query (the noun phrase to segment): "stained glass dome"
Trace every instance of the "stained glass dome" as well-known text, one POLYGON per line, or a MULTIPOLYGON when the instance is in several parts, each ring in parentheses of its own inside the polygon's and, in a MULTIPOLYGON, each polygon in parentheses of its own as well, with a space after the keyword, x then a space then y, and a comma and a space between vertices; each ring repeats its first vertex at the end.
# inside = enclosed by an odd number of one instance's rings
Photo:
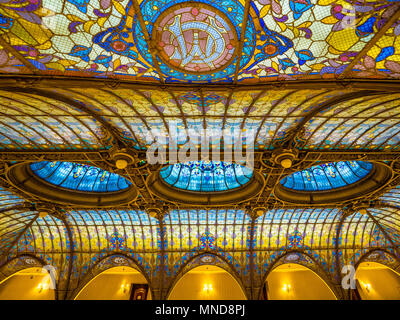
POLYGON ((30 168, 34 174, 48 183, 64 188, 77 191, 90 192, 111 192, 125 190, 131 185, 131 183, 117 174, 106 171, 96 167, 70 162, 57 162, 43 161, 30 164, 30 168))
POLYGON ((168 166, 162 169, 160 173, 164 181, 170 185, 177 188, 189 191, 206 192, 225 191, 238 188, 249 182, 253 175, 253 171, 246 167, 236 164, 219 161, 191 161, 189 162, 176 164, 168 166))
POLYGON ((315 166, 302 171, 296 172, 284 178, 280 183, 286 188, 299 191, 326 191, 343 187, 356 183, 366 177, 371 171, 373 167, 373 164, 369 162, 359 161, 341 161, 343 162, 328 163, 315 166))

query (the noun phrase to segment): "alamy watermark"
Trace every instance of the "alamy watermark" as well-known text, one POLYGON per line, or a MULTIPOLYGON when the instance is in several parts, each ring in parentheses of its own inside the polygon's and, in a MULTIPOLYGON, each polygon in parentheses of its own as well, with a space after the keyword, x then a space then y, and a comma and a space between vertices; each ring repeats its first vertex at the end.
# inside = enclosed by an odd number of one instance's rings
POLYGON ((348 290, 350 289, 355 290, 356 288, 356 271, 354 266, 352 265, 344 265, 341 271, 344 276, 342 279, 341 285, 343 289, 348 290))
POLYGON ((245 166, 251 169, 254 169, 254 147, 256 134, 256 130, 252 129, 243 130, 238 128, 221 129, 217 128, 207 129, 196 128, 183 129, 178 126, 176 122, 170 121, 168 124, 168 131, 159 129, 153 129, 144 133, 147 143, 151 145, 147 150, 147 160, 149 164, 171 164, 182 163, 192 161, 215 161, 234 162, 245 166))
POLYGON ((342 14, 344 15, 341 21, 341 25, 343 29, 352 28, 350 29, 355 29, 356 25, 356 12, 355 7, 348 3, 344 3, 341 9, 342 14))

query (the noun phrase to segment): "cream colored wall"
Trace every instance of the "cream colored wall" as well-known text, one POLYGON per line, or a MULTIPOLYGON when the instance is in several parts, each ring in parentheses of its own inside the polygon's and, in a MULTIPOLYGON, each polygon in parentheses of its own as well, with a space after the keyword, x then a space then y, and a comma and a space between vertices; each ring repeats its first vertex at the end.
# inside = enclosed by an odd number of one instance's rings
MULTIPOLYGON (((223 269, 212 266, 203 266, 191 270, 181 278, 171 292, 169 300, 194 300, 198 299, 205 300, 210 299, 223 300, 227 299, 234 300, 246 299, 242 289, 233 277, 223 269), (207 292, 203 290, 205 284, 211 284, 213 289, 207 292)), ((303 300, 308 299, 336 299, 332 292, 319 276, 310 270, 300 265, 292 264, 277 267, 269 275, 267 279, 269 287, 268 298, 272 300, 289 299, 303 300), (290 284, 289 293, 283 287, 290 284)), ((143 275, 131 268, 125 267, 111 268, 94 279, 77 295, 77 300, 129 300, 129 288, 124 294, 122 285, 132 283, 148 283, 143 275)), ((0 300, 55 300, 55 292, 49 288, 49 277, 37 268, 31 268, 18 272, 0 283, 0 300)), ((360 285, 359 291, 362 299, 400 299, 400 275, 392 270, 380 264, 370 262, 360 264, 355 275, 360 285)), ((151 299, 150 291, 147 299, 151 299)))
POLYGON ((359 285, 358 289, 361 297, 364 300, 400 300, 400 275, 384 265, 372 262, 365 262, 360 264, 357 270, 356 275, 359 285))
POLYGON ((246 297, 237 281, 226 271, 221 268, 213 266, 201 266, 191 270, 180 279, 172 290, 169 296, 168 300, 245 300, 246 297), (204 286, 210 284, 212 285, 212 290, 206 291, 204 290, 204 286))
MULTIPOLYGON (((143 275, 135 269, 127 267, 116 267, 107 270, 96 277, 84 287, 75 299, 78 300, 129 300, 130 296, 129 288, 129 284, 133 283, 142 284, 146 284, 147 281, 143 275), (126 289, 124 293, 124 285, 126 289)), ((149 289, 148 299, 151 299, 150 287, 149 289)))
POLYGON ((336 298, 334 294, 322 279, 311 270, 303 266, 295 264, 284 264, 276 268, 268 275, 267 279, 269 291, 268 292, 268 299, 273 300, 335 300, 336 298))
POLYGON ((48 275, 41 272, 41 269, 37 268, 30 268, 19 272, 6 279, 0 283, 0 300, 55 300, 55 291, 50 288, 50 279, 48 275))

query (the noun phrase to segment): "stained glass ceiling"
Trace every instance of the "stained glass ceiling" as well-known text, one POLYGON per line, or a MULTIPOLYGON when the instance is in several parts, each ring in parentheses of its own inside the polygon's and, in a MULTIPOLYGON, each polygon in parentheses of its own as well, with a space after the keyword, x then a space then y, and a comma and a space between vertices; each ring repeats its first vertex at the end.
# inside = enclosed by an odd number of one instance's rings
POLYGON ((240 165, 218 161, 190 161, 192 162, 181 163, 165 167, 159 173, 166 183, 176 188, 189 191, 204 192, 214 192, 232 190, 240 187, 249 182, 253 174, 252 170, 246 167, 240 165))
MULTIPOLYGON (((293 249, 310 256, 319 269, 334 283, 342 265, 355 264, 371 250, 399 256, 400 199, 397 161, 400 144, 400 122, 398 85, 395 80, 400 78, 400 2, 390 0, 222 0, 175 1, 171 0, 36 0, 2 0, 0 4, 0 79, 4 85, 0 89, 0 263, 25 255, 53 265, 68 279, 60 279, 60 291, 71 297, 109 254, 123 254, 134 260, 155 286, 162 284, 161 292, 171 284, 194 256, 206 249, 228 261, 246 288, 261 288, 266 270, 270 270, 284 253, 293 249), (220 129, 254 131, 256 156, 263 155, 264 162, 257 158, 254 173, 234 164, 214 163, 195 163, 166 166, 160 173, 165 182, 176 189, 206 193, 204 210, 160 199, 148 186, 148 178, 160 169, 146 164, 117 171, 112 158, 114 147, 146 150, 157 137, 151 130, 170 131, 172 122, 181 130, 220 129), (83 192, 115 192, 133 189, 139 194, 118 207, 82 207, 69 203, 54 203, 36 194, 24 194, 7 176, 8 168, 32 162, 31 169, 38 178, 65 189, 83 192), (345 203, 289 203, 274 196, 274 188, 280 184, 295 191, 329 191, 369 180, 372 164, 386 166, 391 176, 371 192, 345 203), (249 189, 257 176, 263 177, 260 193, 217 209, 208 207, 210 193, 229 194, 249 189), (309 169, 284 177, 289 172, 271 162, 273 152, 286 143, 300 150, 295 164, 309 169), (101 162, 106 171, 92 167, 101 162)), ((22 265, 18 259, 15 269, 22 265)))
POLYGON ((286 188, 301 191, 326 191, 351 185, 365 178, 371 171, 373 167, 372 163, 360 161, 346 161, 344 162, 330 163, 314 166, 305 170, 293 173, 283 179, 280 183, 286 188))
POLYGON ((0 30, 1 34, 0 73, 31 73, 45 75, 56 75, 113 78, 150 82, 253 82, 281 80, 359 77, 386 78, 398 78, 400 73, 399 16, 399 2, 392 0, 368 0, 364 1, 344 0, 285 0, 281 1, 253 0, 200 0, 191 2, 170 0, 126 0, 104 1, 48 0, 32 1, 24 0, 16 2, 3 0, 0 5, 0 30))
POLYGON ((116 174, 91 166, 68 162, 57 162, 43 161, 30 164, 30 167, 33 173, 45 181, 53 185, 72 190, 90 192, 107 192, 120 191, 128 188, 132 184, 124 178, 116 174))

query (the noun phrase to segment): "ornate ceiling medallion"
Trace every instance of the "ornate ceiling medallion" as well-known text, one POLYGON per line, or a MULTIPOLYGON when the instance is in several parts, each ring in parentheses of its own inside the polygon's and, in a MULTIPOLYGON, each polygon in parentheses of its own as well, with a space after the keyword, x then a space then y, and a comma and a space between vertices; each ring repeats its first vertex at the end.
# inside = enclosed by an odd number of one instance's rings
POLYGON ((383 164, 379 163, 373 163, 362 161, 343 161, 318 165, 291 174, 282 179, 279 184, 275 187, 274 194, 281 200, 292 203, 307 204, 324 204, 344 202, 366 196, 371 193, 385 186, 392 176, 392 172, 390 168, 383 164))
MULTIPOLYGON (((93 37, 93 42, 101 47, 109 53, 127 57, 136 61, 144 68, 156 67, 152 54, 156 54, 157 64, 166 81, 171 82, 179 81, 192 82, 232 81, 238 68, 238 74, 242 73, 256 65, 260 62, 283 54, 293 47, 293 42, 288 38, 275 31, 269 29, 261 17, 256 5, 252 3, 249 12, 249 18, 246 26, 242 26, 245 9, 242 1, 232 0, 194 0, 190 1, 180 0, 143 0, 140 5, 144 26, 151 37, 150 44, 146 40, 143 24, 139 20, 132 1, 128 2, 125 13, 118 25, 100 32, 93 37), (239 40, 243 46, 238 60, 239 40), (245 31, 243 39, 238 39, 243 27, 245 31)), ((82 49, 85 59, 90 48, 76 48, 79 52, 73 52, 74 55, 82 55, 82 49)))
POLYGON ((206 73, 212 73, 223 69, 234 60, 238 44, 238 38, 236 30, 233 24, 223 13, 209 5, 201 3, 190 3, 176 5, 171 7, 163 12, 157 19, 153 29, 152 38, 156 40, 156 45, 159 49, 159 57, 168 65, 172 68, 184 72, 197 74, 206 73))
POLYGON ((136 190, 128 180, 116 174, 89 165, 67 162, 58 162, 42 161, 29 164, 18 164, 10 168, 7 174, 9 181, 17 188, 24 192, 36 197, 59 204, 71 204, 83 207, 108 207, 130 203, 136 199, 138 194, 136 190))

